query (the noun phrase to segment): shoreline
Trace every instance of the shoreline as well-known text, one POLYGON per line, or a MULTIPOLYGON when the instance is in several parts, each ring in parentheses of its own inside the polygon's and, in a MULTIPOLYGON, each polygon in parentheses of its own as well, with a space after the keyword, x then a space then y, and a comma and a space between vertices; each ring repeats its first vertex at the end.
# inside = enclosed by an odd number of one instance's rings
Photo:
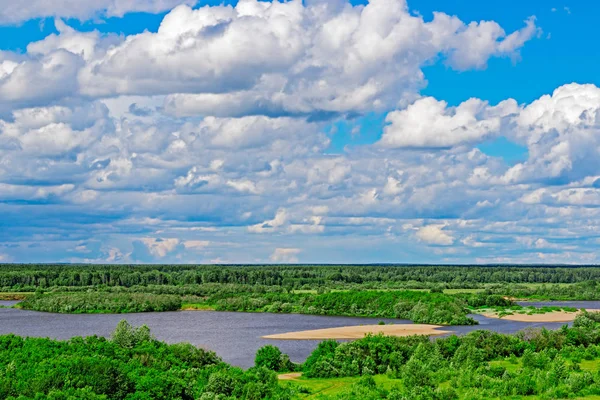
MULTIPOLYGON (((573 322, 578 315, 584 311, 578 310, 576 311, 555 311, 538 314, 514 313, 509 315, 499 316, 498 312, 489 312, 481 313, 484 317, 491 318, 500 319, 518 322, 573 322)), ((585 309, 586 312, 598 312, 598 309, 585 309)))
POLYGON ((401 337, 419 335, 428 335, 426 336, 441 335, 451 333, 451 331, 437 330, 443 326, 437 325, 415 324, 399 324, 397 325, 368 325, 350 326, 312 330, 289 332, 285 333, 262 336, 263 339, 282 340, 303 340, 352 339, 360 339, 369 334, 382 334, 386 336, 394 336, 401 337))

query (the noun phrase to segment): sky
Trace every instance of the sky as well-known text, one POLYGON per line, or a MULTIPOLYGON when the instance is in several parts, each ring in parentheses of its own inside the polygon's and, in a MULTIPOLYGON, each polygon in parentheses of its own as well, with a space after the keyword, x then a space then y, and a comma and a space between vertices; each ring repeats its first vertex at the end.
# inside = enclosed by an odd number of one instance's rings
POLYGON ((511 263, 598 264, 597 247, 600 243, 600 57, 593 41, 599 34, 600 3, 583 0, 507 0, 502 2, 422 0, 195 1, 191 0, 31 0, 26 4, 0 0, 0 262, 145 263, 511 263))

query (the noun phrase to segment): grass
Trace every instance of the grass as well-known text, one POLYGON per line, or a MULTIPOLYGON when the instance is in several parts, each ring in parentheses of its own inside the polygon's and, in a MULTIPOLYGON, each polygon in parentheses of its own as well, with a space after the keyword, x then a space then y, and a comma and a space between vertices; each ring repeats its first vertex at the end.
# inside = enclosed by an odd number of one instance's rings
POLYGON ((597 360, 582 360, 580 364, 579 364, 581 369, 585 371, 596 372, 600 370, 600 360, 596 359, 597 360))
MULTIPOLYGON (((299 378, 291 380, 280 381, 280 384, 285 387, 295 388, 296 395, 293 399, 320 399, 329 396, 335 396, 340 394, 348 389, 359 380, 359 377, 327 378, 328 379, 299 377, 299 378), (309 393, 298 393, 300 389, 309 393)), ((378 387, 382 387, 388 390, 402 386, 402 380, 398 379, 393 379, 385 375, 376 375, 374 378, 378 387)), ((522 368, 522 364, 520 359, 516 359, 516 362, 512 362, 508 359, 497 360, 489 362, 490 366, 501 366, 510 372, 515 372, 522 368)), ((585 371, 596 372, 600 370, 600 359, 594 360, 582 360, 579 365, 585 371)), ((595 400, 600 400, 600 396, 594 395, 589 396, 576 398, 578 399, 595 400)), ((520 397, 518 396, 514 398, 527 399, 539 399, 539 396, 532 396, 520 397)), ((448 386, 451 382, 443 382, 440 387, 448 386)), ((467 393, 459 393, 461 399, 467 393)))
MULTIPOLYGON (((314 378, 312 379, 301 377, 297 379, 284 381, 279 382, 281 385, 296 388, 305 388, 310 393, 298 393, 295 399, 317 399, 323 396, 333 396, 341 393, 359 380, 359 377, 327 378, 328 379, 314 378)), ((388 390, 401 385, 401 380, 392 379, 385 375, 377 375, 373 377, 378 387, 382 387, 388 390)))
POLYGON ((453 294, 466 293, 473 294, 480 293, 485 291, 485 289, 481 288, 477 288, 479 289, 444 289, 443 293, 446 294, 453 294))

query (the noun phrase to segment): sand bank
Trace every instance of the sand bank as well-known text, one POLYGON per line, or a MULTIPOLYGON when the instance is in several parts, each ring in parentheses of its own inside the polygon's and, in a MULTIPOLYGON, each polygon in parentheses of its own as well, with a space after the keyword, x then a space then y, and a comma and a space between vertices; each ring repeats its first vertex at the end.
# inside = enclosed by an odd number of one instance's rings
MULTIPOLYGON (((580 312, 555 311, 542 314, 533 314, 529 315, 516 313, 511 315, 507 315, 499 317, 498 313, 491 312, 481 314, 486 317, 491 318, 500 318, 506 320, 521 322, 572 322, 575 318, 580 312)), ((587 312, 598 312, 599 310, 592 309, 588 309, 587 312)))
POLYGON ((437 329, 442 327, 437 325, 413 324, 399 324, 397 325, 374 325, 352 326, 293 332, 264 336, 265 339, 292 340, 313 340, 336 339, 359 339, 370 333, 375 334, 381 333, 388 336, 436 335, 442 335, 450 332, 437 329))

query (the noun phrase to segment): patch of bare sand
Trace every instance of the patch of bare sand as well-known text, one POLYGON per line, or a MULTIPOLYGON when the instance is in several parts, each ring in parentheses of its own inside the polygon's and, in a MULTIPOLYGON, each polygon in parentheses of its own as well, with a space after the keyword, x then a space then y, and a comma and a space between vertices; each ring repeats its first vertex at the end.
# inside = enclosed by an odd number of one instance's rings
POLYGON ((303 373, 299 372, 297 373, 287 373, 278 375, 278 379, 281 380, 295 380, 301 377, 303 373))
POLYGON ((358 339, 362 338, 367 334, 382 334, 388 336, 436 335, 442 335, 450 332, 437 329, 442 327, 437 325, 413 324, 400 324, 398 325, 374 325, 352 326, 293 332, 263 336, 266 339, 289 340, 314 340, 337 339, 358 339))
MULTIPOLYGON (((572 322, 581 311, 574 312, 560 311, 555 311, 542 314, 521 314, 517 313, 500 317, 497 313, 491 312, 481 314, 489 318, 498 318, 506 320, 521 322, 572 322)), ((587 312, 596 312, 600 311, 595 309, 588 309, 587 312)))

